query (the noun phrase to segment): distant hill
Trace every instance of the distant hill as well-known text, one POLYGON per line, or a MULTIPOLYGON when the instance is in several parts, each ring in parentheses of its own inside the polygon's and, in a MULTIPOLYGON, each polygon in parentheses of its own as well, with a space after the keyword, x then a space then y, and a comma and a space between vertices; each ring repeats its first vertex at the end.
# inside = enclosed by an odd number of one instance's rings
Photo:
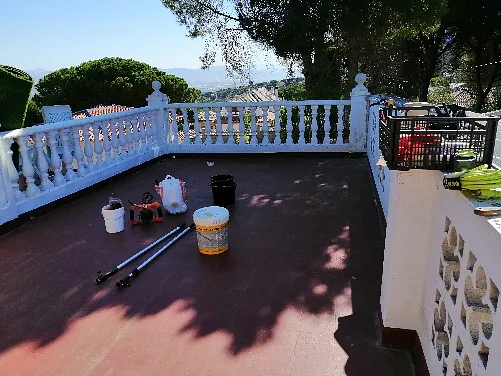
MULTIPOLYGON (((300 77, 296 77, 294 78, 274 79, 267 81, 251 84, 253 85, 244 85, 220 89, 213 91, 207 91, 202 94, 204 100, 209 102, 214 101, 255 101, 264 100, 255 98, 260 97, 259 93, 260 89, 266 89, 266 91, 273 92, 275 88, 282 89, 297 85, 304 85, 304 78, 300 77)), ((267 100, 275 100, 270 98, 266 99, 267 100)))
MULTIPOLYGON (((185 79, 190 86, 200 89, 203 92, 210 92, 226 88, 232 88, 244 85, 248 85, 249 81, 242 81, 238 79, 234 79, 227 77, 225 66, 215 66, 206 70, 198 69, 175 68, 171 69, 162 69, 167 73, 185 79)), ((251 71, 250 81, 257 82, 262 82, 274 80, 281 80, 287 77, 287 69, 279 66, 270 68, 263 67, 259 67, 251 71)))
MULTIPOLYGON (((225 88, 235 88, 235 87, 250 84, 247 81, 243 82, 240 80, 227 77, 225 66, 215 66, 206 70, 198 69, 178 68, 160 69, 169 74, 185 79, 189 86, 199 89, 203 92, 211 92, 225 88)), ((251 71, 251 81, 256 82, 264 82, 274 80, 281 80, 287 78, 287 70, 283 67, 279 66, 277 67, 258 67, 251 71)), ((25 71, 33 77, 35 84, 44 76, 52 72, 51 71, 39 68, 25 71)))

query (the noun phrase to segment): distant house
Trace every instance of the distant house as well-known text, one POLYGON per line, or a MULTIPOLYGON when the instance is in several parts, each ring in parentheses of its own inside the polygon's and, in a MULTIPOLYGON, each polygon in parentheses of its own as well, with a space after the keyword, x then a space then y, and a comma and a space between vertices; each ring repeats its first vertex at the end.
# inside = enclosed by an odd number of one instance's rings
POLYGON ((119 105, 112 104, 114 105, 99 105, 93 108, 78 111, 73 113, 73 119, 85 118, 119 112, 125 111, 133 109, 133 107, 130 107, 119 105))

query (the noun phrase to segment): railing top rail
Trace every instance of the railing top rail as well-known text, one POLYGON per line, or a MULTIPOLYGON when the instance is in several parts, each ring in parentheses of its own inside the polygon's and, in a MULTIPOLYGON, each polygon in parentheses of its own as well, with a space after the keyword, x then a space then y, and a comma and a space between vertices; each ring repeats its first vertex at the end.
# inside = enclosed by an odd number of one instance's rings
POLYGON ((142 107, 129 110, 117 112, 85 118, 68 120, 59 122, 43 124, 19 129, 8 132, 2 137, 9 138, 14 138, 32 135, 33 133, 44 132, 49 132, 58 130, 62 128, 87 125, 88 124, 110 120, 118 118, 126 117, 148 112, 160 108, 158 107, 142 107))
POLYGON ((306 100, 304 101, 274 101, 252 102, 209 102, 187 103, 171 103, 167 104, 167 108, 194 108, 217 107, 262 107, 279 105, 284 106, 292 106, 319 105, 350 105, 352 100, 306 100))
POLYGON ((497 121, 501 119, 501 118, 497 117, 490 116, 482 117, 481 116, 477 117, 448 117, 426 116, 399 116, 389 115, 387 119, 404 120, 418 120, 422 121, 426 120, 435 121, 447 121, 449 122, 457 120, 462 121, 484 121, 484 122, 489 120, 493 121, 497 121))

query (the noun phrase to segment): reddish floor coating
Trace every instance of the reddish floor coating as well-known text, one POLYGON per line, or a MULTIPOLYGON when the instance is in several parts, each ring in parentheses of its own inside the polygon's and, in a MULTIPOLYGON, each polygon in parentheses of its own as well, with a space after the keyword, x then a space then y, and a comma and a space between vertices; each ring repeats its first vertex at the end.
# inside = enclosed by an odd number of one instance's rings
POLYGON ((5 375, 215 375, 294 375, 319 376, 328 375, 369 376, 412 375, 411 366, 405 353, 379 347, 380 329, 377 324, 384 242, 382 237, 367 165, 365 159, 268 157, 216 159, 214 167, 207 167, 205 159, 167 159, 51 212, 0 238, 0 374, 5 375), (95 271, 108 269, 182 222, 189 222, 194 209, 213 204, 208 178, 215 173, 231 173, 237 182, 237 201, 231 209, 230 251, 220 256, 202 256, 197 251, 195 233, 191 233, 160 257, 126 290, 118 291, 113 284, 123 273, 99 287, 93 283, 95 271), (100 210, 111 195, 137 203, 144 191, 154 192, 154 180, 164 178, 167 173, 185 180, 188 188, 189 210, 184 216, 167 218, 164 223, 133 227, 128 224, 122 234, 106 234, 100 210))

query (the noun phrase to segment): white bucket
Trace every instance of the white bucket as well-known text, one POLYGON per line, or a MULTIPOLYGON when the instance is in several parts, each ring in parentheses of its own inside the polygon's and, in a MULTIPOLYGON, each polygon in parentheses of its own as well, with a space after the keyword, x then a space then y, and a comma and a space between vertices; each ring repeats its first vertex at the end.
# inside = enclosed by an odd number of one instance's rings
POLYGON ((109 206, 108 204, 102 208, 102 214, 104 218, 105 222, 106 231, 109 233, 116 233, 120 232, 124 230, 124 206, 118 209, 112 210, 106 210, 109 206))
POLYGON ((196 210, 193 215, 193 220, 195 224, 197 233, 198 247, 200 252, 207 255, 215 255, 225 252, 228 248, 228 234, 229 212, 226 208, 215 206, 211 206, 196 210))

